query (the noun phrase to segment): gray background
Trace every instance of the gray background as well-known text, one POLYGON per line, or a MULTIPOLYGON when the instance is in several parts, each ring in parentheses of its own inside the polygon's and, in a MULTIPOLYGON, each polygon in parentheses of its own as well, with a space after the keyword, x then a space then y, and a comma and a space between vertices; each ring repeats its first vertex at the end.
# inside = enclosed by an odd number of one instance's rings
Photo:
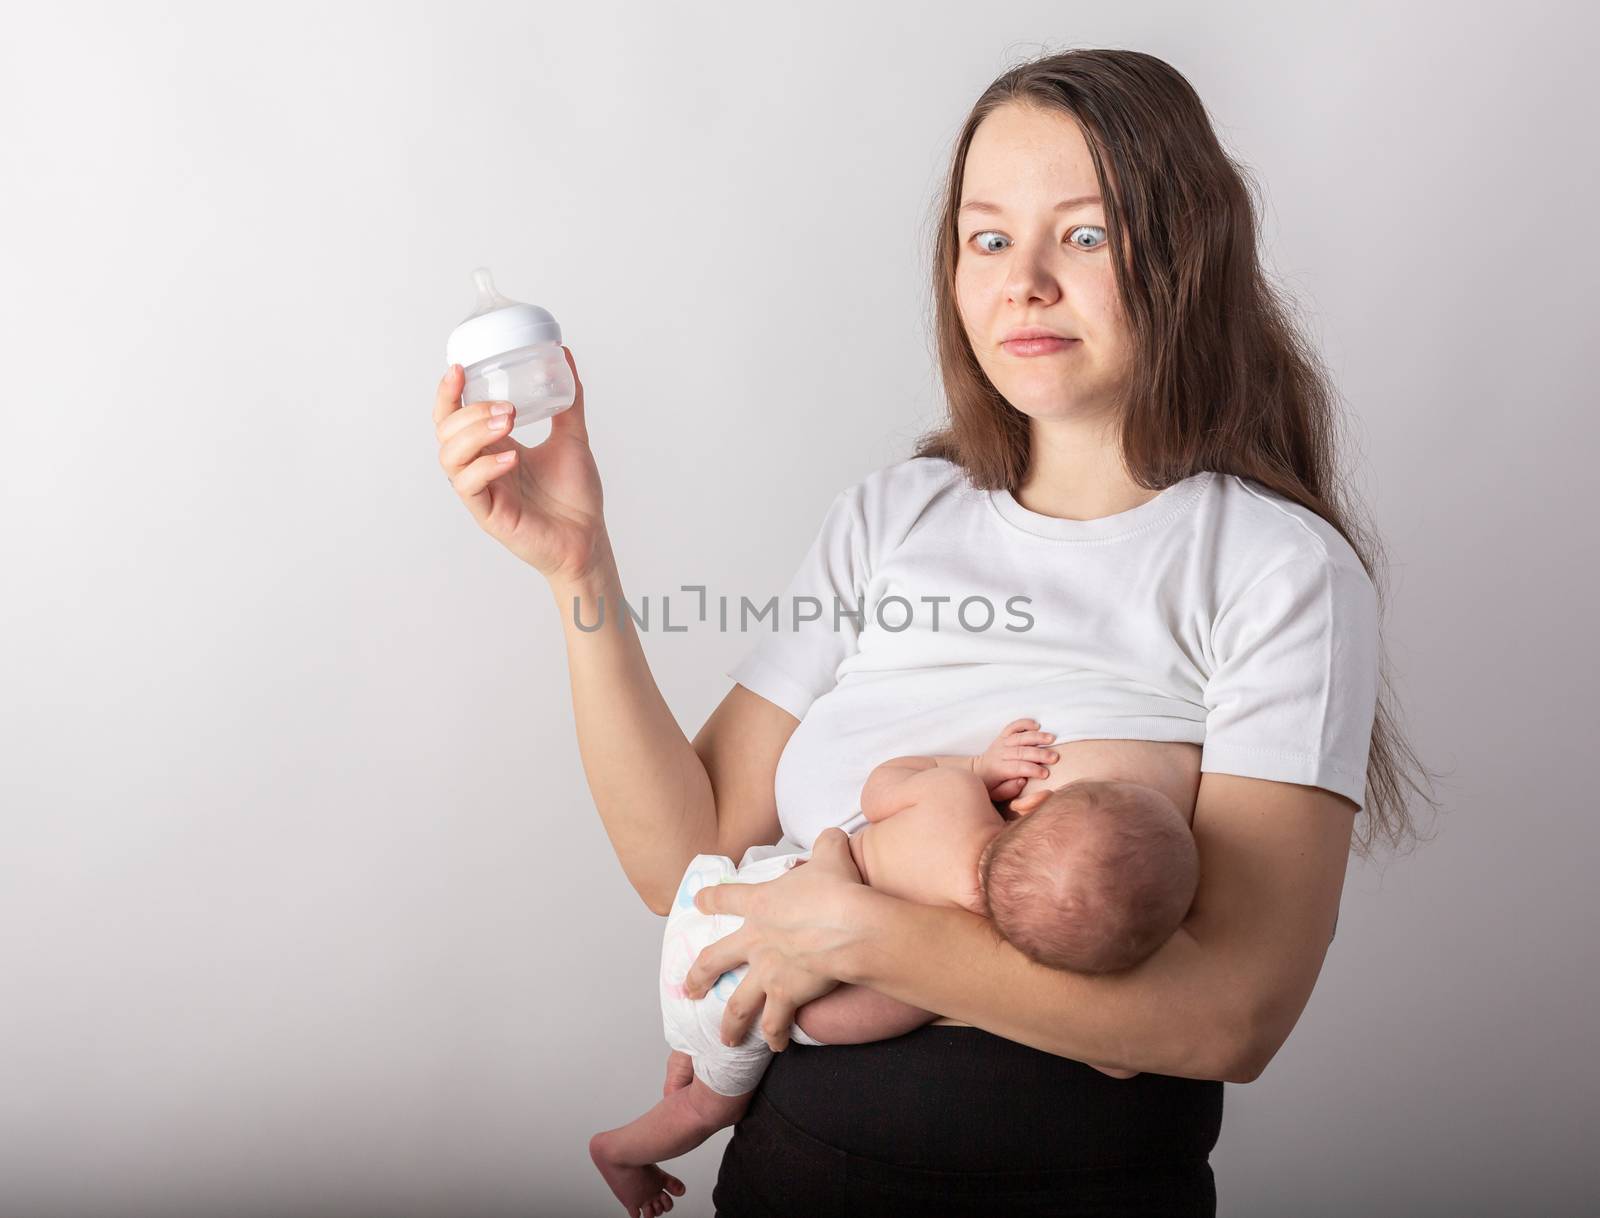
MULTIPOLYGON (((1392 550, 1387 641, 1413 742, 1445 779, 1436 841, 1389 868, 1352 866, 1336 942, 1301 1025, 1259 1082, 1230 1088, 1216 1166, 1223 1214, 1554 1213, 1593 1184, 1596 821, 1591 791, 1594 407, 1592 27, 1553 4, 1293 7, 1242 4, 662 6, 620 5, 39 6, 9 15, 0 68, 7 164, 0 235, 5 433, 0 884, 0 1212, 31 1215, 620 1213, 586 1158, 585 1140, 658 1098, 665 1060, 654 982, 660 925, 627 886, 588 797, 575 743, 558 611, 541 577, 480 533, 440 472, 429 412, 447 331, 470 310, 472 267, 489 263, 503 292, 553 309, 579 364, 624 587, 635 600, 699 582, 731 597, 779 593, 838 489, 901 456, 937 411, 925 279, 932 203, 957 126, 983 85, 1017 59, 1074 45, 1142 48, 1184 71, 1267 192, 1270 265, 1297 297, 1349 404, 1355 478, 1392 550)), ((701 626, 644 640, 660 688, 690 736, 721 697, 749 638, 701 626)), ((726 1132, 673 1166, 691 1188, 676 1213, 704 1215, 726 1132)))

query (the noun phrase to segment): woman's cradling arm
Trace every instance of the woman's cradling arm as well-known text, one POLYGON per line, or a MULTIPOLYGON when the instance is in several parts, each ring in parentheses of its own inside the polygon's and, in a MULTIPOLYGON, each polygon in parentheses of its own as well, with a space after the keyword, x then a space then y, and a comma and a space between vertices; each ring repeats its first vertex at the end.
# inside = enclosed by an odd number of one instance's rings
POLYGON ((1185 923, 1160 950, 1132 970, 1093 976, 1055 970, 1031 961, 1002 939, 987 920, 962 909, 914 904, 818 873, 796 884, 809 866, 763 885, 721 885, 696 895, 699 909, 745 916, 742 929, 704 949, 686 977, 686 991, 698 996, 725 970, 748 960, 752 965, 723 1016, 724 1040, 738 1041, 758 1018, 765 1034, 781 1041, 794 1014, 786 993, 813 998, 828 977, 865 987, 1048 1052, 1113 1069, 1238 1082, 1254 1081, 1283 1044, 1308 1000, 1330 941, 1348 854, 1355 804, 1320 788, 1209 772, 1202 777, 1193 825, 1201 861, 1200 889, 1185 923))
POLYGON ((1355 807, 1349 800, 1318 788, 1209 772, 1202 777, 1193 826, 1202 862, 1199 890, 1187 920, 1161 950, 1135 968, 1117 974, 1086 976, 1038 966, 1002 940, 985 920, 961 910, 917 906, 865 891, 862 897, 880 903, 878 933, 843 953, 842 977, 1045 1051, 1137 1071, 1244 1083, 1256 1079, 1287 1038, 1311 993, 1328 947, 1343 882, 1355 807))

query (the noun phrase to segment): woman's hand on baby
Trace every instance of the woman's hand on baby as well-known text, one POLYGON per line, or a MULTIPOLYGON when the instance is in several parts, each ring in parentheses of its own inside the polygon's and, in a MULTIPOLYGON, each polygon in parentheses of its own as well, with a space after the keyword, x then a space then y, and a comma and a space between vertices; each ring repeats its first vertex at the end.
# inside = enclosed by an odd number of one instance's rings
POLYGON ((835 988, 840 980, 828 970, 837 953, 865 938, 858 902, 865 889, 851 856, 845 832, 830 827, 816 838, 807 866, 796 866, 775 879, 759 883, 730 882, 703 887, 694 897, 696 908, 705 913, 731 914, 746 919, 739 929, 703 948, 684 978, 684 992, 692 999, 702 998, 723 973, 747 962, 748 972, 728 1000, 720 1028, 723 1044, 738 1045, 759 1017, 762 1037, 775 1053, 785 1049, 795 1013, 803 1005, 835 988))
POLYGON ((1049 774, 1048 765, 1059 760, 1059 754, 1049 746, 1055 734, 1039 730, 1039 721, 1021 718, 1008 725, 984 753, 974 759, 974 771, 987 788, 991 800, 997 802, 1010 800, 1022 791, 1029 778, 1046 778, 1049 774))
POLYGON ((603 550, 602 487, 586 429, 583 387, 570 351, 563 346, 575 383, 575 399, 571 407, 552 417, 550 434, 536 446, 527 447, 510 438, 516 412, 505 402, 461 403, 465 373, 453 364, 439 381, 433 412, 440 463, 455 490, 481 528, 553 582, 577 579, 592 570, 603 550))

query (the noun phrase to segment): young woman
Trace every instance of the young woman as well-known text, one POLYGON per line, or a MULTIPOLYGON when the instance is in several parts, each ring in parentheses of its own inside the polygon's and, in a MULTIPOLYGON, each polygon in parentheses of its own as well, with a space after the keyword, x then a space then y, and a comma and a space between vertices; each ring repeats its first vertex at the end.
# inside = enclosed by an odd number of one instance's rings
MULTIPOLYGON (((461 370, 447 371, 434 405, 442 468, 481 527, 546 575, 562 611, 580 750, 594 799, 626 875, 652 910, 664 914, 690 859, 789 841, 814 850, 810 863, 767 883, 702 890, 700 908, 744 917, 743 928, 703 950, 685 984, 693 995, 742 962, 751 966, 727 1006, 723 1038, 737 1043, 756 1020, 778 1054, 728 1146, 713 1197, 719 1215, 1214 1214, 1210 1153, 1220 1130, 1223 1083, 1256 1079, 1300 1018, 1334 930, 1348 852, 1413 836, 1401 789, 1415 763, 1383 703, 1377 557, 1336 494, 1334 392, 1257 264, 1257 218, 1243 173, 1222 150, 1194 90, 1167 63, 1134 51, 1072 50, 1008 70, 978 98, 954 150, 935 251, 934 295, 949 422, 908 457, 840 492, 779 606, 816 596, 822 617, 761 638, 731 673, 737 682, 690 743, 660 695, 632 629, 578 630, 623 596, 586 431, 582 391, 537 448, 519 446, 491 402, 461 406, 461 370), (1182 742, 1204 749, 1192 828, 1202 861, 1199 891, 1184 925, 1151 959, 1123 973, 1087 977, 1033 964, 970 911, 905 903, 852 881, 842 861, 866 758, 916 749, 959 754, 993 726, 997 706, 1035 718, 1059 740, 1113 738, 1182 742), (907 1036, 865 1045, 785 1046, 797 1009, 843 984, 944 1015, 907 1036)), ((663 1172, 649 1215, 669 1209, 682 1184, 663 1172)))

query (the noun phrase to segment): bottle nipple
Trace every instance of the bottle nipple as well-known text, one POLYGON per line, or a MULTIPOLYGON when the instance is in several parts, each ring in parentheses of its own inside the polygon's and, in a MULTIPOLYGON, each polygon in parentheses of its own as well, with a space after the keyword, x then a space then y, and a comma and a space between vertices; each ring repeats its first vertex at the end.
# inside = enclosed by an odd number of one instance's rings
MULTIPOLYGON (((548 343, 561 344, 561 328, 550 311, 537 305, 508 298, 496 290, 489 267, 481 265, 472 272, 476 290, 474 310, 453 328, 446 344, 446 360, 469 369, 479 362, 527 347, 548 343)), ((557 353, 554 357, 558 364, 565 361, 557 353)))
POLYGON ((505 297, 495 289, 489 267, 481 266, 472 271, 477 291, 477 298, 473 312, 464 320, 468 320, 496 310, 521 303, 505 297))

